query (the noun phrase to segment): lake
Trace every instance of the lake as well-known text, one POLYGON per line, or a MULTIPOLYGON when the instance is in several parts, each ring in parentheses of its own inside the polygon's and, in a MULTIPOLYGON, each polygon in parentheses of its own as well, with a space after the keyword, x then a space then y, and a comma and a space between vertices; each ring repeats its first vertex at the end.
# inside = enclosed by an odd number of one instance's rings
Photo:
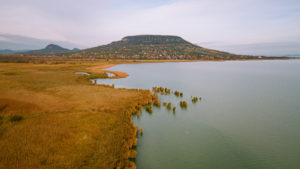
POLYGON ((176 114, 162 106, 158 108, 153 106, 153 114, 143 111, 141 118, 134 117, 134 123, 143 128, 145 133, 139 139, 137 148, 138 154, 136 160, 137 169, 247 169, 300 169, 300 60, 278 60, 276 61, 237 61, 215 62, 193 62, 159 63, 129 64, 119 65, 109 68, 109 70, 123 71, 128 73, 129 77, 122 79, 99 79, 96 83, 113 84, 117 87, 150 89, 154 86, 161 86, 169 88, 174 91, 178 90, 183 92, 183 97, 176 97, 172 94, 165 96, 158 95, 162 101, 170 102, 177 107, 176 114), (180 100, 188 100, 188 109, 181 109, 179 105, 180 100), (202 97, 202 101, 192 104, 191 96, 202 97))

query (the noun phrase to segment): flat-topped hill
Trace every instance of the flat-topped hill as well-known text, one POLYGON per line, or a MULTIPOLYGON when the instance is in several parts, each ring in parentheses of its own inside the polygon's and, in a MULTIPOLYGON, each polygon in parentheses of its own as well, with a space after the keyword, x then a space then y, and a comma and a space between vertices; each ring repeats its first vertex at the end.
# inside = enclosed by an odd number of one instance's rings
POLYGON ((115 43, 132 44, 191 44, 180 37, 176 36, 172 36, 154 35, 137 35, 135 36, 127 36, 121 39, 123 40, 117 42, 115 43))
POLYGON ((80 51, 76 53, 72 54, 73 56, 88 57, 104 58, 115 59, 243 59, 250 58, 250 56, 235 55, 235 54, 208 49, 195 45, 187 41, 182 38, 177 36, 151 35, 139 35, 135 36, 127 36, 118 41, 113 42, 109 44, 87 49, 80 51))

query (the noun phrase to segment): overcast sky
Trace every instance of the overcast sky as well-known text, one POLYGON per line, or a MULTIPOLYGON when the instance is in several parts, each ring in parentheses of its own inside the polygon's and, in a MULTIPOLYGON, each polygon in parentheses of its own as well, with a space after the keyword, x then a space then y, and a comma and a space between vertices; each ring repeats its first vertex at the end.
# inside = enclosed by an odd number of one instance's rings
POLYGON ((227 45, 234 44, 243 44, 273 42, 280 42, 293 41, 300 42, 300 0, 156 0, 152 1, 148 0, 80 0, 0 0, 0 33, 7 33, 39 38, 61 41, 66 41, 89 47, 104 44, 118 40, 127 35, 146 34, 157 34, 178 35, 193 43, 219 43, 227 45))

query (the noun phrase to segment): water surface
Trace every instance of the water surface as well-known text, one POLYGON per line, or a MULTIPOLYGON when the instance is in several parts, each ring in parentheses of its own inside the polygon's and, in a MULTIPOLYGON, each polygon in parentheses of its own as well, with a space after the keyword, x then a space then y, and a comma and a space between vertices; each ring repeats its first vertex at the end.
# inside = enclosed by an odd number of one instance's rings
POLYGON ((175 114, 163 107, 153 109, 152 115, 145 112, 138 118, 134 118, 135 124, 144 129, 144 135, 139 139, 136 163, 138 169, 194 169, 198 168, 209 169, 300 169, 300 60, 286 60, 284 61, 238 61, 214 62, 155 63, 135 64, 120 65, 110 68, 110 70, 123 71, 128 73, 129 77, 122 79, 112 79, 98 80, 97 83, 115 84, 116 87, 137 88, 151 89, 152 86, 162 86, 181 91, 185 94, 183 98, 177 98, 173 95, 165 96, 160 96, 162 101, 172 102, 178 108, 175 114), (188 110, 179 109, 180 100, 188 100, 188 110), (191 96, 201 96, 203 100, 195 104, 191 102, 191 96))

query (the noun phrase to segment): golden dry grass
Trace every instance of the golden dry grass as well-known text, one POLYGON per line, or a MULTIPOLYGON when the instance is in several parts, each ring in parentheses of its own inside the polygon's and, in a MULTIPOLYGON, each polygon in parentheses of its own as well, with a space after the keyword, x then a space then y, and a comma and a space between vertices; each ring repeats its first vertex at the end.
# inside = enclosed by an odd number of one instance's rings
POLYGON ((90 66, 103 63, 98 63, 46 64, 34 64, 0 63, 0 168, 6 169, 49 168, 87 168, 91 169, 95 168, 108 169, 129 167, 134 168, 134 164, 127 159, 136 155, 131 148, 136 142, 136 129, 132 123, 131 114, 134 110, 133 107, 138 107, 142 104, 148 103, 151 98, 151 93, 147 91, 120 89, 116 89, 103 86, 93 85, 81 75, 74 74, 77 71, 88 71, 90 66), (16 115, 24 117, 19 121, 11 121, 10 118, 16 115))

